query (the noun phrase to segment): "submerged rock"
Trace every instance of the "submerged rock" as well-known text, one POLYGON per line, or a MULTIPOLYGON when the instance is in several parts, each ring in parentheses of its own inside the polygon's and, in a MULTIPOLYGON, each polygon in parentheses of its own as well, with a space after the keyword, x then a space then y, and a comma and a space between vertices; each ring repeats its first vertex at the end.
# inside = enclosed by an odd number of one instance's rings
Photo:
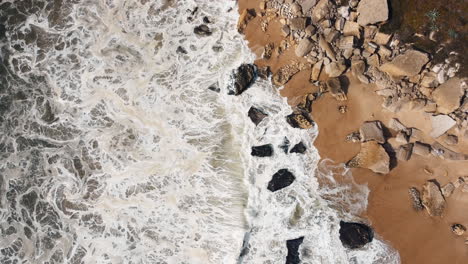
POLYGON ((287 187, 293 183, 295 179, 295 177, 289 170, 285 169, 281 169, 273 175, 272 178, 268 184, 268 185, 267 189, 273 192, 280 190, 287 187))
POLYGON ((253 146, 252 149, 251 154, 252 156, 263 157, 268 157, 273 155, 273 147, 271 144, 267 144, 265 145, 257 146, 253 146))
POLYGON ((434 216, 441 216, 445 208, 445 200, 440 189, 438 185, 435 181, 428 181, 423 185, 423 189, 421 198, 423 206, 424 206, 429 214, 429 215, 434 216))
POLYGON ((300 237, 295 239, 289 240, 286 241, 288 252, 286 259, 286 264, 297 264, 301 263, 299 251, 299 248, 302 243, 304 239, 304 237, 300 237))
POLYGON ((372 228, 364 224, 360 223, 347 222, 341 221, 340 224, 340 228, 339 232, 341 241, 344 246, 350 249, 355 249, 360 248, 369 243, 372 242, 374 235, 372 228))
POLYGON ((300 142, 294 146, 291 150, 290 153, 297 153, 301 154, 305 153, 305 152, 307 149, 303 142, 300 142))
POLYGON ((248 115, 252 122, 256 125, 258 125, 264 118, 268 116, 267 114, 266 114, 261 110, 257 108, 253 107, 251 107, 248 112, 248 115))
POLYGON ((390 157, 382 146, 375 141, 369 141, 361 143, 361 150, 353 159, 348 162, 348 166, 351 167, 367 168, 377 173, 387 174, 390 170, 390 157))
POLYGON ((233 72, 232 77, 234 81, 233 85, 230 86, 228 94, 233 95, 239 95, 249 88, 254 82, 255 81, 257 69, 255 65, 251 64, 243 64, 233 72))

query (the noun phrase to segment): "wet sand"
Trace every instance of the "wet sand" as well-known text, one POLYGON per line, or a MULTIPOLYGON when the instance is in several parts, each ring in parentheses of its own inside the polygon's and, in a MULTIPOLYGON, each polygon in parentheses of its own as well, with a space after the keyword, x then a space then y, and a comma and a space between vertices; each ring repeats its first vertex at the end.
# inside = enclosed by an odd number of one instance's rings
MULTIPOLYGON (((451 224, 458 223, 468 226, 468 193, 462 193, 459 187, 447 200, 447 206, 442 217, 430 217, 425 210, 417 212, 412 207, 408 192, 409 187, 420 188, 428 179, 435 179, 442 185, 455 180, 459 177, 468 175, 468 161, 447 161, 433 156, 425 157, 413 155, 408 162, 399 161, 396 167, 387 175, 380 175, 366 169, 352 169, 352 175, 357 183, 369 185, 370 193, 367 211, 361 216, 368 219, 380 238, 386 241, 399 252, 402 263, 421 263, 430 264, 451 263, 455 264, 468 263, 468 246, 463 243, 467 235, 457 237, 450 231, 451 224)), ((312 115, 319 128, 319 134, 314 143, 323 159, 329 158, 338 163, 347 162, 359 152, 360 144, 345 141, 346 135, 357 130, 364 121, 380 120, 384 124, 388 125, 390 119, 395 117, 409 127, 415 127, 428 134, 431 128, 428 114, 411 111, 401 111, 397 115, 382 109, 382 98, 375 94, 375 84, 363 85, 349 75, 348 101, 337 101, 328 93, 312 103, 312 115), (347 112, 343 114, 338 111, 340 105, 347 105, 347 112)), ((259 16, 248 23, 244 33, 251 49, 261 58, 261 48, 271 42, 278 44, 283 38, 280 34, 280 24, 277 19, 270 22, 266 33, 261 30, 259 16)), ((309 82, 310 70, 305 70, 295 75, 279 93, 287 98, 291 105, 295 105, 299 97, 319 89, 309 82)), ((269 65, 273 73, 282 66, 293 61, 306 61, 295 56, 293 49, 289 49, 278 57, 274 54, 270 60, 259 59, 255 63, 260 66, 269 65)), ((247 8, 255 8, 258 13, 259 0, 239 0, 239 12, 247 8)), ((450 147, 455 151, 468 150, 468 142, 460 142, 456 148, 450 147)), ((423 142, 432 143, 433 139, 425 137, 423 142)), ((394 139, 389 139, 390 144, 395 144, 394 139)))

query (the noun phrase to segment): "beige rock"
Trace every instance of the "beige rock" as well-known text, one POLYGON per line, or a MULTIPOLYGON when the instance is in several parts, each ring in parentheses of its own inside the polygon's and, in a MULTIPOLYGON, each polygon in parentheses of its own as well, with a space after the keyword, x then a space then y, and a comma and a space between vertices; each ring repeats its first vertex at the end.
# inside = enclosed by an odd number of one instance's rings
POLYGON ((430 155, 431 151, 431 149, 430 145, 422 143, 418 141, 417 140, 414 144, 413 149, 413 153, 418 155, 423 156, 425 157, 430 155))
POLYGON ((403 161, 407 161, 411 158, 413 146, 413 144, 408 144, 400 146, 398 150, 396 155, 397 159, 403 161))
POLYGON ((366 69, 366 65, 364 61, 360 60, 353 60, 352 63, 351 67, 351 71, 354 77, 358 79, 360 82, 368 84, 369 82, 369 81, 368 77, 364 75, 365 69, 366 69))
POLYGON ((380 121, 369 121, 365 122, 361 125, 360 130, 361 140, 364 142, 371 141, 375 141, 382 144, 386 142, 386 140, 383 133, 382 125, 380 121))
POLYGON ((422 140, 424 136, 423 137, 424 133, 422 131, 416 128, 411 128, 410 131, 410 142, 414 142, 417 141, 422 140))
POLYGON ((367 62, 370 66, 379 67, 380 65, 380 59, 378 54, 375 54, 371 55, 368 59, 367 57, 367 62))
POLYGON ((445 208, 446 204, 445 200, 437 183, 433 181, 427 181, 423 186, 422 195, 421 197, 423 206, 424 206, 429 214, 429 215, 434 216, 441 216, 445 208))
POLYGON ((359 15, 357 22, 363 26, 370 24, 375 24, 375 23, 387 21, 389 17, 389 11, 388 7, 387 0, 361 0, 358 6, 357 11, 359 15))
POLYGON ((438 138, 444 134, 456 124, 456 123, 457 122, 447 115, 433 115, 435 116, 431 116, 432 132, 431 130, 430 136, 434 138, 438 138))
POLYGON ((453 182, 454 187, 457 188, 464 184, 465 182, 465 181, 463 177, 459 177, 456 181, 453 182))
POLYGON ((364 27, 364 38, 367 40, 372 40, 376 34, 378 30, 379 29, 375 26, 371 25, 372 26, 368 26, 364 27))
POLYGON ((391 57, 392 53, 392 51, 386 47, 384 46, 379 46, 379 48, 378 53, 383 60, 387 60, 387 58, 391 57))
POLYGON ((400 143, 406 144, 409 143, 409 138, 405 131, 399 131, 396 137, 396 141, 400 143))
POLYGON ((281 33, 283 37, 285 37, 289 36, 290 32, 290 27, 287 25, 283 25, 283 27, 281 29, 281 33))
POLYGON ((411 187, 409 190, 410 200, 411 198, 413 208, 417 211, 419 211, 423 209, 424 208, 422 204, 421 197, 420 193, 418 189, 414 187, 411 187))
POLYGON ((302 12, 305 14, 306 13, 316 4, 317 0, 301 0, 297 2, 301 5, 302 8, 302 12))
POLYGON ((454 145, 458 144, 458 137, 454 135, 447 135, 444 140, 444 142, 448 145, 454 145))
POLYGON ((312 68, 311 76, 311 80, 315 81, 319 80, 319 79, 323 64, 323 60, 321 60, 314 64, 314 66, 312 68))
POLYGON ((398 119, 394 118, 390 120, 389 124, 389 128, 392 129, 396 131, 407 131, 407 127, 401 123, 398 119))
POLYGON ((237 26, 238 32, 242 34, 244 31, 248 23, 256 16, 255 9, 244 9, 239 18, 239 20, 237 26))
POLYGON ((355 22, 350 21, 346 21, 343 31, 344 36, 353 36, 357 38, 360 38, 360 28, 361 28, 359 24, 355 22))
POLYGON ((290 26, 291 30, 304 30, 306 28, 307 18, 303 17, 295 17, 297 18, 292 18, 290 21, 290 26))
POLYGON ((291 11, 297 16, 298 16, 302 14, 302 10, 301 6, 297 3, 293 3, 291 6, 291 11))
POLYGON ((329 58, 334 61, 336 60, 336 55, 333 49, 329 43, 322 37, 320 37, 319 40, 319 45, 322 50, 324 50, 328 57, 329 58))
POLYGON ((326 41, 330 43, 334 42, 339 36, 341 34, 338 31, 332 28, 328 28, 324 30, 324 36, 326 41))
POLYGON ((295 64, 289 64, 282 67, 275 73, 274 74, 272 80, 273 84, 278 85, 276 86, 281 86, 285 84, 296 74, 300 71, 299 65, 295 64))
POLYGON ((329 0, 320 0, 316 6, 314 8, 312 12, 312 20, 317 23, 324 19, 325 18, 329 15, 330 11, 330 5, 329 0))
POLYGON ((450 197, 453 193, 455 189, 455 187, 453 183, 449 183, 444 186, 443 186, 441 190, 444 197, 446 198, 450 197))
POLYGON ((453 224, 451 227, 452 232, 456 235, 458 236, 462 236, 466 231, 466 227, 460 224, 453 224))
POLYGON ((414 50, 410 50, 402 54, 399 55, 390 62, 383 64, 380 68, 380 70, 385 72, 394 77, 411 76, 418 74, 421 70, 424 65, 429 61, 428 55, 424 53, 414 50))
POLYGON ((296 56, 300 57, 304 57, 306 55, 312 50, 313 46, 313 42, 306 38, 305 38, 301 40, 300 39, 299 43, 296 48, 295 51, 296 56))
MULTIPOLYGON (((434 88, 437 87, 438 83, 437 79, 437 75, 433 72, 428 72, 424 74, 421 80, 421 86, 430 88, 434 88)), ((419 75, 414 75, 417 76, 419 75)))
POLYGON ((325 71, 328 75, 330 77, 337 77, 341 75, 346 69, 346 64, 345 66, 344 61, 335 61, 325 66, 325 71))
POLYGON ((310 26, 307 26, 305 30, 306 36, 311 36, 315 34, 316 30, 316 28, 312 25, 308 25, 310 26))
POLYGON ((389 165, 390 167, 390 157, 382 146, 375 141, 370 141, 361 143, 361 150, 353 159, 348 162, 348 167, 355 167, 366 168, 371 170, 377 173, 387 174, 390 170, 389 165))
POLYGON ((448 114, 460 107, 461 98, 464 94, 463 83, 461 79, 457 78, 452 78, 435 89, 432 94, 433 98, 437 105, 437 111, 443 114, 448 114))
POLYGON ((331 78, 329 78, 326 82, 327 89, 328 89, 333 97, 339 101, 342 101, 347 100, 346 94, 344 92, 341 86, 341 82, 340 82, 339 78, 333 77, 331 78))
POLYGON ((338 44, 339 48, 343 50, 347 49, 351 49, 354 47, 355 41, 355 37, 353 36, 346 36, 341 38, 338 44))
POLYGON ((432 154, 446 160, 468 160, 468 154, 459 153, 451 150, 445 147, 438 142, 435 142, 432 146, 432 154))
POLYGON ((374 37, 374 42, 380 45, 384 45, 383 46, 387 45, 390 40, 391 36, 391 35, 380 32, 377 32, 374 37))

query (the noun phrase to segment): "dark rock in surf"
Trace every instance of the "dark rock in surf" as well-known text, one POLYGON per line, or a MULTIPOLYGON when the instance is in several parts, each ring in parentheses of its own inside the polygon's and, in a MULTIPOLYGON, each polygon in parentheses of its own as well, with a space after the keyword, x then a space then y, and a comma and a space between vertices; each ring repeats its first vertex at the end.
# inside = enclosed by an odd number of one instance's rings
POLYGON ((373 240, 374 234, 372 228, 364 224, 360 223, 347 222, 341 221, 340 224, 340 228, 339 232, 341 241, 344 246, 351 249, 355 249, 360 248, 369 243, 373 240))
POLYGON ((218 93, 220 92, 220 88, 218 83, 215 83, 211 85, 207 88, 210 90, 218 93))
POLYGON ((208 36, 212 35, 212 32, 208 26, 204 25, 200 25, 194 28, 194 33, 199 36, 208 36))
POLYGON ((258 125, 264 118, 268 116, 268 115, 264 113, 264 112, 257 108, 253 107, 251 107, 248 112, 248 115, 252 122, 256 125, 258 125))
POLYGON ((274 174, 268 185, 267 189, 273 192, 277 191, 286 187, 287 187, 293 183, 295 179, 295 177, 289 170, 285 169, 280 169, 279 171, 274 174))
POLYGON ((307 149, 303 142, 300 142, 294 146, 291 150, 290 153, 297 153, 301 154, 305 153, 305 152, 307 149))
POLYGON ((255 65, 251 64, 243 64, 232 73, 233 83, 234 84, 230 85, 228 94, 231 95, 239 95, 249 88, 255 81, 255 79, 257 75, 257 69, 255 65))
POLYGON ((287 154, 289 149, 290 143, 289 139, 286 137, 285 137, 282 144, 280 145, 279 146, 280 150, 281 148, 285 153, 286 154, 287 154))
POLYGON ((181 46, 178 46, 177 50, 175 51, 179 54, 188 54, 187 50, 181 46))
POLYGON ((300 237, 295 239, 289 240, 286 241, 288 252, 286 259, 286 264, 297 264, 301 263, 299 252, 299 248, 302 243, 303 243, 304 237, 300 237))
POLYGON ((251 154, 252 156, 263 157, 269 157, 273 155, 273 147, 271 144, 267 144, 265 145, 257 146, 253 146, 252 149, 251 154))

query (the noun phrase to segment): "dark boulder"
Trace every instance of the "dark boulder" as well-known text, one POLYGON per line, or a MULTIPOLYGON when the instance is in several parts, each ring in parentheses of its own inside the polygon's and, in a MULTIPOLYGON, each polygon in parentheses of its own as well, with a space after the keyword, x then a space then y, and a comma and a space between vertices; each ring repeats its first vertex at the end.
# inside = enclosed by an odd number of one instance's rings
POLYGON ((373 236, 374 236, 372 228, 364 224, 360 223, 347 222, 341 221, 340 224, 340 228, 339 232, 341 241, 344 246, 350 249, 355 249, 360 248, 369 243, 373 240, 373 236))
POLYGON ((248 112, 248 115, 252 122, 256 125, 258 125, 266 116, 267 118, 267 114, 264 113, 264 112, 257 108, 253 107, 251 107, 248 112))
POLYGON ((249 88, 255 81, 255 79, 257 75, 257 69, 255 65, 251 64, 243 64, 232 73, 233 83, 234 84, 230 85, 228 94, 231 95, 239 95, 249 88))
POLYGON ((273 175, 272 178, 268 184, 268 185, 267 189, 273 192, 277 191, 286 187, 287 187, 293 183, 295 179, 295 177, 289 170, 285 169, 281 169, 273 175))
POLYGON ((293 127, 295 128, 308 129, 312 128, 314 125, 313 121, 307 113, 292 113, 286 117, 286 121, 293 127))
POLYGON ((214 92, 220 93, 218 92, 220 92, 220 88, 218 83, 214 83, 208 87, 208 89, 214 92))
POLYGON ((289 149, 290 143, 289 139, 286 137, 285 136, 283 142, 280 146, 279 144, 279 148, 283 150, 285 154, 287 154, 289 149))
POLYGON ((251 154, 252 156, 263 157, 268 157, 273 155, 273 147, 271 144, 267 144, 265 145, 257 146, 253 146, 252 149, 251 154))
POLYGON ((194 33, 199 36, 208 36, 212 35, 212 31, 210 29, 207 25, 200 25, 194 28, 194 33))
POLYGON ((300 142, 294 146, 290 151, 290 153, 297 153, 301 154, 305 153, 305 152, 307 149, 303 142, 300 142))
POLYGON ((262 79, 266 79, 270 77, 271 75, 272 74, 269 66, 265 66, 263 67, 259 67, 257 70, 258 77, 262 79))
POLYGON ((303 243, 304 237, 300 237, 295 239, 289 240, 286 241, 288 252, 286 259, 286 264, 297 264, 301 263, 299 252, 299 248, 302 243, 303 243))

